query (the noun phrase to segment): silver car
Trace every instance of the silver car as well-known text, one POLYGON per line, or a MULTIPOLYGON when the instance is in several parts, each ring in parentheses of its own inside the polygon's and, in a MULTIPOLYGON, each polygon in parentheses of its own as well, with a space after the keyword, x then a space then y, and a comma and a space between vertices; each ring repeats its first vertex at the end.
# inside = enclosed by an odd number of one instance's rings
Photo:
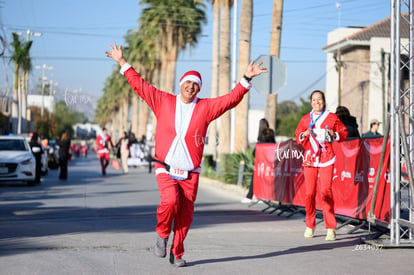
POLYGON ((0 182, 4 182, 21 181, 25 182, 30 185, 34 184, 36 165, 36 161, 34 156, 28 143, 24 137, 16 136, 0 136, 0 182))

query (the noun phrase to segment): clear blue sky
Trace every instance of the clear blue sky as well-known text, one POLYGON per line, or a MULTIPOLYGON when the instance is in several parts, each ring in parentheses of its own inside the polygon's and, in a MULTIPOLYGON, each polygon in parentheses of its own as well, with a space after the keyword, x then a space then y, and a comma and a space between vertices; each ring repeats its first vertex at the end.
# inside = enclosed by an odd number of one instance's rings
MULTIPOLYGON (((85 93, 101 95, 105 80, 116 66, 113 61, 104 56, 104 52, 113 41, 123 44, 127 30, 138 28, 138 19, 141 9, 138 0, 125 0, 119 1, 96 0, 0 0, 0 33, 10 46, 12 32, 25 32, 29 29, 33 32, 40 32, 44 35, 30 38, 34 41, 31 53, 33 66, 45 65, 55 68, 47 72, 47 76, 57 82, 57 92, 62 93, 66 90, 80 90, 85 93)), ((342 1, 326 0, 284 0, 281 53, 280 58, 287 66, 287 84, 279 93, 279 101, 296 100, 300 97, 307 97, 313 89, 325 89, 326 57, 321 48, 326 45, 327 33, 340 26, 368 26, 390 16, 390 0, 347 0, 342 1), (340 9, 336 6, 340 2, 340 9)), ((203 28, 203 36, 196 47, 180 54, 177 70, 177 79, 187 70, 199 70, 203 77, 203 87, 200 97, 209 97, 210 93, 212 32, 212 14, 210 1, 206 1, 208 23, 203 28)), ((251 59, 255 59, 260 55, 269 53, 272 9, 273 0, 254 0, 253 33, 251 59)), ((12 65, 3 58, 0 73, 0 89, 5 90, 7 74, 10 88, 13 80, 12 65)), ((253 90, 253 108, 263 108, 264 96, 253 90)), ((29 84, 34 87, 41 75, 41 69, 33 69, 29 84)), ((6 50, 5 56, 10 56, 10 50, 6 50)))

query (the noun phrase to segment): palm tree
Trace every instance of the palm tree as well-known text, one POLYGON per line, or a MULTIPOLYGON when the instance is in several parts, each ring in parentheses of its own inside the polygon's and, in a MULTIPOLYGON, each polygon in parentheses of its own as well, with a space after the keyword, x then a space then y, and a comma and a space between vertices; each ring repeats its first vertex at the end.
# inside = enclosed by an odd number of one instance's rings
POLYGON ((116 122, 114 119, 114 115, 118 112, 120 104, 120 98, 118 94, 119 88, 120 88, 119 83, 117 80, 118 75, 120 75, 118 70, 114 70, 111 74, 106 81, 103 95, 98 101, 97 107, 95 113, 95 120, 101 127, 105 126, 109 129, 113 128, 111 126, 115 124, 116 126, 116 122))
POLYGON ((21 122, 20 128, 23 132, 27 132, 27 127, 26 114, 27 104, 28 82, 28 76, 30 72, 32 69, 32 64, 31 60, 30 55, 29 53, 32 45, 32 41, 27 41, 24 46, 23 53, 24 58, 23 58, 21 66, 23 71, 23 77, 22 82, 23 86, 21 90, 22 91, 21 100, 21 111, 20 109, 21 114, 20 116, 22 121, 21 122))
MULTIPOLYGON (((223 95, 227 94, 230 90, 230 25, 231 27, 230 20, 230 10, 233 0, 220 0, 219 3, 221 8, 220 21, 221 24, 220 37, 219 76, 219 94, 223 95)), ((225 112, 219 119, 219 155, 231 152, 230 151, 230 112, 225 112)), ((219 160, 221 157, 219 156, 219 160)))
MULTIPOLYGON (((270 50, 269 54, 275 56, 280 57, 281 34, 282 28, 283 1, 284 0, 274 0, 273 3, 272 26, 270 45, 270 50)), ((268 118, 269 124, 271 128, 276 129, 276 123, 277 117, 276 119, 277 105, 277 94, 268 94, 268 112, 269 116, 268 118)))
MULTIPOLYGON (((144 79, 156 86, 158 86, 158 78, 156 73, 159 67, 159 62, 157 58, 154 44, 155 38, 158 34, 157 30, 142 28, 138 30, 133 30, 129 32, 126 38, 127 44, 129 45, 129 49, 126 53, 127 59, 133 65, 135 69, 139 71, 143 70, 141 73, 144 79)), ((146 127, 149 121, 150 113, 148 105, 135 94, 131 96, 132 110, 132 123, 131 131, 139 136, 146 134, 146 127)))
MULTIPOLYGON (((253 4, 253 0, 242 0, 241 10, 240 15, 240 27, 239 50, 239 54, 238 75, 240 80, 245 69, 248 65, 250 60, 251 38, 252 26, 253 4)), ((249 97, 247 94, 243 99, 241 103, 236 107, 235 116, 235 136, 234 147, 236 152, 240 151, 244 152, 247 147, 248 143, 248 121, 249 101, 249 97)))
POLYGON ((20 69, 23 58, 23 46, 21 42, 17 33, 12 33, 13 42, 12 40, 13 53, 11 59, 14 63, 14 70, 13 91, 12 106, 11 110, 12 124, 12 132, 17 134, 17 119, 19 114, 19 110, 18 106, 19 102, 20 77, 20 69))
MULTIPOLYGON (((212 58, 212 66, 211 89, 211 97, 213 98, 217 97, 218 93, 218 84, 219 62, 219 45, 220 23, 220 10, 219 1, 215 0, 212 0, 213 10, 213 35, 212 58)), ((214 121, 209 125, 208 136, 208 143, 207 150, 208 154, 213 155, 214 159, 217 159, 217 125, 216 121, 214 121)))
POLYGON ((28 41, 24 43, 21 42, 17 33, 12 33, 13 41, 12 40, 13 53, 11 59, 14 63, 14 77, 13 92, 12 111, 12 115, 13 133, 21 133, 21 120, 23 111, 26 112, 26 85, 22 86, 26 81, 26 77, 32 66, 30 56, 30 49, 32 45, 32 41, 28 41), (21 68, 23 70, 23 74, 20 73, 21 68), (21 95, 23 90, 23 96, 21 95))
POLYGON ((158 35, 156 39, 157 48, 161 63, 161 80, 160 89, 171 92, 174 90, 175 83, 176 61, 180 50, 186 49, 187 45, 192 46, 196 44, 198 36, 201 35, 201 26, 206 20, 204 9, 204 5, 202 1, 186 0, 177 0, 173 1, 165 0, 142 0, 141 4, 148 5, 143 11, 140 19, 141 27, 144 28, 154 29, 158 31, 158 35))
MULTIPOLYGON (((204 6, 201 1, 187 0, 177 0, 173 1, 161 0, 142 0, 141 4, 146 5, 140 18, 140 27, 137 36, 131 34, 127 40, 129 45, 125 50, 126 56, 131 63, 141 74, 147 81, 163 90, 169 91, 173 91, 175 82, 175 66, 179 50, 184 50, 187 45, 193 46, 197 42, 197 38, 201 33, 201 25, 205 20, 204 6)), ((103 98, 99 100, 96 115, 97 122, 101 125, 114 125, 113 114, 119 111, 121 105, 125 105, 119 97, 119 91, 123 91, 130 90, 130 88, 116 88, 114 76, 110 75, 105 86, 103 98), (118 95, 115 97, 115 90, 118 91, 118 95)), ((135 109, 133 121, 138 121, 137 117, 137 103, 134 99, 133 102, 135 109)), ((149 111, 141 105, 140 113, 147 117, 144 113, 149 111)), ((146 123, 140 119, 140 127, 145 127, 146 123)))

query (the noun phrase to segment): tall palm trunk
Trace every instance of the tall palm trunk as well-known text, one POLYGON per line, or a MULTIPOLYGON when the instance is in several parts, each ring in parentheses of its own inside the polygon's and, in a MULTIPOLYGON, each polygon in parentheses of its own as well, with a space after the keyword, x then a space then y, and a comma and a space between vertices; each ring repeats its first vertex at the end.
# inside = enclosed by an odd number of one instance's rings
POLYGON ((147 126, 149 117, 149 108, 147 104, 142 100, 140 100, 140 104, 139 108, 140 110, 139 123, 138 131, 137 132, 138 136, 146 135, 147 126))
POLYGON ((131 128, 131 132, 136 134, 138 130, 139 125, 139 121, 140 115, 139 117, 140 108, 139 97, 134 94, 133 94, 131 98, 132 114, 131 128))
POLYGON ((121 107, 121 119, 120 123, 121 127, 120 131, 120 135, 121 137, 123 132, 128 130, 128 120, 129 102, 129 93, 126 93, 123 98, 122 100, 121 107))
POLYGON ((28 85, 28 78, 29 72, 25 70, 23 73, 23 85, 21 101, 21 120, 22 118, 21 130, 23 133, 27 133, 27 103, 28 85))
MULTIPOLYGON (((238 75, 239 79, 241 78, 245 69, 248 65, 250 60, 251 38, 252 26, 253 4, 253 0, 242 0, 242 3, 240 15, 240 27, 239 50, 239 58, 238 75)), ((249 101, 249 97, 250 96, 246 95, 236 109, 235 116, 235 140, 234 147, 236 152, 240 151, 244 151, 247 147, 248 143, 248 121, 249 101)))
MULTIPOLYGON (((219 61, 220 65, 219 69, 220 73, 219 80, 219 91, 220 95, 226 95, 230 90, 230 25, 231 27, 230 20, 231 19, 230 12, 230 1, 226 1, 221 7, 221 11, 220 20, 221 24, 220 39, 220 54, 219 61)), ((230 153, 230 112, 225 112, 219 119, 219 154, 230 153)))
MULTIPOLYGON (((218 79, 219 65, 218 61, 219 57, 219 45, 220 23, 220 7, 216 0, 215 2, 214 0, 213 7, 214 12, 213 17, 213 35, 212 58, 212 66, 211 89, 211 97, 213 98, 217 97, 218 83, 218 79)), ((209 125, 208 145, 207 149, 208 154, 213 155, 216 160, 217 157, 217 141, 216 143, 217 135, 217 124, 215 120, 209 125)))
POLYGON ((176 62, 178 56, 178 52, 179 48, 174 41, 173 31, 168 32, 163 50, 161 63, 163 68, 162 67, 161 82, 162 84, 161 89, 167 92, 174 93, 175 84, 176 62))
POLYGON ((19 65, 15 63, 14 75, 13 94, 11 110, 12 128, 12 133, 17 133, 17 128, 18 110, 18 101, 19 95, 18 97, 19 91, 20 80, 19 65))
MULTIPOLYGON (((275 56, 280 57, 281 34, 282 28, 283 1, 284 0, 274 0, 273 3, 272 26, 270 46, 270 53, 268 54, 275 56)), ((276 118, 277 104, 277 94, 269 94, 267 102, 268 102, 268 118, 269 124, 271 128, 276 129, 276 122, 277 116, 276 118)))

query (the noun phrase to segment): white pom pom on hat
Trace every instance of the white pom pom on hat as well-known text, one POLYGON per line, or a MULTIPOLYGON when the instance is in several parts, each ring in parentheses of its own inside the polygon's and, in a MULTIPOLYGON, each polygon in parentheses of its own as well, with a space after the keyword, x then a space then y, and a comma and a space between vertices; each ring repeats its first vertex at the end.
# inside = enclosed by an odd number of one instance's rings
POLYGON ((179 81, 180 86, 185 82, 189 80, 194 82, 198 84, 198 85, 201 90, 202 84, 202 79, 200 73, 196 71, 187 71, 180 79, 180 83, 179 81))

